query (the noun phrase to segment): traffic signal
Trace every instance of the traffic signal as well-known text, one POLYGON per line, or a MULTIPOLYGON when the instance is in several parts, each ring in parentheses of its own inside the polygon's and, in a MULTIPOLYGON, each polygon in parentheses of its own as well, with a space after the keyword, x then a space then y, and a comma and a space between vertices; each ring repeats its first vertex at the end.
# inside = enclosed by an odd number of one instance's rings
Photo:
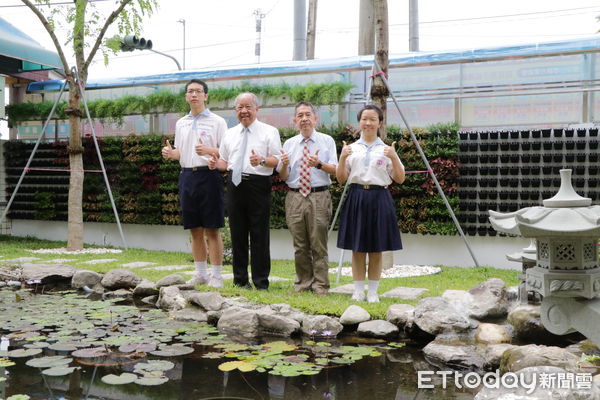
POLYGON ((134 35, 126 35, 122 40, 120 48, 121 48, 121 51, 132 51, 136 49, 145 50, 152 50, 152 41, 148 39, 143 38, 139 38, 134 35))

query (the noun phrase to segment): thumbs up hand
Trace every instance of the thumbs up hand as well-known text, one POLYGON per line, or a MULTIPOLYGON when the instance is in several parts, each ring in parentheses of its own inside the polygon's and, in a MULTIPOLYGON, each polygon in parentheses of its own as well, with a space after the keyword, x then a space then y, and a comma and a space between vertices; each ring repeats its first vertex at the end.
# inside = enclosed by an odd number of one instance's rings
POLYGON ((259 165, 261 160, 261 156, 259 156, 252 148, 250 158, 249 156, 250 164, 253 166, 257 166, 259 165))
POLYGON ((206 146, 203 142, 201 137, 200 137, 195 147, 195 150, 198 155, 206 155, 210 154, 208 146, 206 146))
POLYGON ((308 161, 309 166, 313 167, 317 165, 319 162, 318 154, 320 150, 319 148, 313 155, 309 154, 308 161))
POLYGON ((280 150, 281 154, 281 162, 283 166, 288 166, 289 164, 289 158, 286 152, 282 149, 280 150))
POLYGON ((350 155, 352 154, 352 149, 350 145, 346 145, 348 144, 344 141, 343 142, 343 146, 341 151, 340 158, 346 158, 350 155))
POLYGON ((166 140, 166 145, 162 148, 161 153, 163 157, 163 158, 167 159, 172 158, 172 153, 173 149, 169 141, 170 140, 166 140))
POLYGON ((396 142, 394 140, 390 146, 386 146, 384 150, 384 156, 385 156, 391 159, 398 156, 396 152, 395 146, 396 142))
POLYGON ((211 157, 208 161, 208 166, 210 170, 213 170, 217 168, 217 163, 218 159, 215 153, 213 153, 211 157))

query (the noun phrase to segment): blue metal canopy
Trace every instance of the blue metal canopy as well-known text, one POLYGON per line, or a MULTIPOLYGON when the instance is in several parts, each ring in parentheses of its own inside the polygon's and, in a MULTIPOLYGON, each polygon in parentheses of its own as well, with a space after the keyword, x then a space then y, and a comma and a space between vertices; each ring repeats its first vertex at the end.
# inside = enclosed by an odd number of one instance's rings
POLYGON ((0 17, 0 73, 17 73, 31 71, 51 69, 62 69, 63 65, 57 53, 46 49, 30 37, 12 25, 4 19, 0 17))
MULTIPOLYGON (((217 69, 201 69, 149 75, 119 77, 99 79, 89 79, 86 86, 88 89, 97 88, 107 88, 183 82, 193 79, 216 80, 232 78, 256 77, 283 74, 312 73, 333 70, 346 70, 369 69, 373 64, 373 55, 366 55, 326 59, 278 62, 221 68, 217 69)), ((466 50, 455 50, 432 52, 420 52, 389 55, 389 67, 397 67, 472 62, 509 58, 520 58, 593 52, 600 52, 600 35, 574 40, 472 49, 466 50)), ((28 85, 28 91, 58 91, 62 85, 62 81, 56 80, 33 82, 28 85)))

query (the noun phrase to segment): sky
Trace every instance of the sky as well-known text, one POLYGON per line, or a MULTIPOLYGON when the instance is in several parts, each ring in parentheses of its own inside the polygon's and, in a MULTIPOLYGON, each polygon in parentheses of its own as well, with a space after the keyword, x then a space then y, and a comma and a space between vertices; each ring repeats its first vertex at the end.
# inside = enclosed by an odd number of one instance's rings
MULTIPOLYGON (((173 55, 183 66, 183 23, 177 21, 185 20, 185 69, 215 68, 226 66, 291 60, 293 56, 293 0, 255 0, 251 1, 229 0, 159 0, 159 8, 151 17, 144 20, 142 37, 153 40, 154 49, 173 55), (260 60, 253 54, 257 38, 255 13, 262 14, 261 53, 260 60)), ((505 0, 497 2, 477 0, 419 0, 420 51, 433 51, 472 48, 573 39, 595 35, 600 26, 596 18, 600 13, 600 3, 595 0, 505 0)), ((318 0, 316 47, 316 58, 330 58, 356 55, 358 47, 359 0, 318 0)), ((177 66, 171 59, 148 51, 137 50, 109 56, 109 65, 105 66, 102 57, 98 55, 90 71, 90 79, 118 76, 141 75, 177 71, 177 66)), ((0 15, 48 48, 54 48, 49 36, 32 12, 25 7, 6 7, 20 4, 19 0, 0 0, 0 15)), ((388 0, 390 32, 390 53, 408 53, 408 0, 388 0)), ((102 0, 95 3, 99 11, 107 13, 114 8, 115 0, 102 0)), ((109 36, 117 33, 113 29, 109 36)))
MULTIPOLYGON (((153 40, 153 49, 172 55, 184 66, 184 37, 185 41, 185 69, 190 70, 291 60, 293 56, 293 12, 294 0, 159 0, 159 7, 153 15, 144 19, 142 37, 153 40), (260 59, 255 54, 255 45, 259 39, 256 30, 256 15, 262 15, 260 36, 261 50, 260 59)), ((495 1, 473 0, 419 0, 419 51, 435 51, 478 48, 582 38, 596 35, 599 28, 600 3, 596 0, 509 0, 495 1)), ((358 55, 359 0, 318 0, 315 58, 331 58, 358 55)), ((103 57, 98 53, 89 71, 89 80, 114 77, 163 73, 177 71, 176 63, 169 58, 149 51, 110 53, 108 66, 104 64, 103 57)), ((35 15, 18 0, 0 0, 0 15, 48 49, 55 49, 52 41, 35 15)), ((388 0, 390 54, 408 53, 408 0, 388 0)), ((94 0, 98 11, 107 15, 115 6, 116 0, 94 0)), ((0 120, 0 137, 7 137, 6 123, 0 120)), ((59 28, 56 32, 64 39, 67 30, 59 28)), ((107 36, 117 35, 116 28, 112 26, 107 36)), ((71 3, 64 0, 49 0, 53 3, 71 3)), ((71 64, 74 57, 67 55, 71 64)))

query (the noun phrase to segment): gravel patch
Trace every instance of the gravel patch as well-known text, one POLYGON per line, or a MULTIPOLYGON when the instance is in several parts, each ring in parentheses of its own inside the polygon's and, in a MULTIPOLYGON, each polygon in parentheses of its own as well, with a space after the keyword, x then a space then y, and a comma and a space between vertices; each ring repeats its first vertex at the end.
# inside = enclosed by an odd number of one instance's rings
POLYGON ((98 248, 94 248, 79 250, 70 251, 65 248, 54 248, 52 249, 47 249, 29 250, 30 252, 40 254, 69 254, 73 255, 82 254, 105 254, 107 253, 118 254, 122 253, 122 250, 118 249, 98 248))
MULTIPOLYGON (((383 270, 381 278, 392 278, 409 277, 429 275, 436 274, 441 272, 441 268, 432 266, 408 265, 395 265, 388 269, 383 270)), ((352 276, 352 267, 343 267, 341 272, 343 276, 352 276)), ((329 274, 337 274, 337 268, 333 268, 329 269, 329 274)))

